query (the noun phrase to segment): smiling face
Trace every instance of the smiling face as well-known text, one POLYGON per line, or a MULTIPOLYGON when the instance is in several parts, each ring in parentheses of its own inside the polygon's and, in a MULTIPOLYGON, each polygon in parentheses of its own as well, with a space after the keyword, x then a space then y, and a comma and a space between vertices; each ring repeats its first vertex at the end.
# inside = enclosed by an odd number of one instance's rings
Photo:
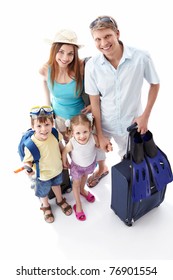
POLYGON ((75 53, 74 48, 74 46, 73 45, 63 44, 59 50, 56 55, 56 60, 59 66, 60 67, 65 68, 73 61, 75 53))
POLYGON ((96 46, 98 50, 102 52, 106 57, 113 56, 116 51, 116 50, 119 46, 119 31, 117 30, 115 31, 110 28, 105 28, 101 29, 97 29, 92 32, 92 35, 96 46))
POLYGON ((86 144, 88 141, 90 136, 91 130, 91 129, 88 122, 87 123, 75 125, 73 125, 72 130, 72 135, 79 144, 86 144))
POLYGON ((33 120, 33 125, 32 127, 35 132, 34 134, 37 139, 41 141, 43 141, 47 140, 49 135, 51 134, 53 125, 52 122, 53 121, 49 118, 47 118, 43 121, 45 122, 39 120, 39 118, 33 120))

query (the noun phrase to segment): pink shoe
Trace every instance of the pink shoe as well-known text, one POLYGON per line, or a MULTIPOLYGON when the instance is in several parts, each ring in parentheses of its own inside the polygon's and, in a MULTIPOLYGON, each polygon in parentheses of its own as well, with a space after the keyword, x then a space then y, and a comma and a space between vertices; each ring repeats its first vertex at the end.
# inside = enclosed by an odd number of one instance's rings
POLYGON ((88 195, 85 195, 81 193, 82 196, 86 198, 87 201, 93 203, 95 200, 95 196, 88 191, 88 195))
POLYGON ((73 208, 75 212, 76 217, 79 221, 83 221, 86 220, 86 217, 84 212, 83 211, 79 212, 76 211, 76 203, 73 207, 73 208))

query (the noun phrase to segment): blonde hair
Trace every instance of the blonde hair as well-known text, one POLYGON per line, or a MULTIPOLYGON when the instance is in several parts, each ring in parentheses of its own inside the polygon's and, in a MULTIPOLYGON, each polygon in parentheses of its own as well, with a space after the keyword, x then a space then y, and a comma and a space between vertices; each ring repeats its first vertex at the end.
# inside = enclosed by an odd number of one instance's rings
POLYGON ((73 131, 73 126, 81 125, 85 125, 88 124, 88 126, 91 130, 93 128, 93 124, 89 119, 86 114, 79 114, 75 116, 70 119, 70 124, 68 128, 67 126, 66 133, 68 136, 72 136, 71 135, 73 131))
POLYGON ((95 19, 90 25, 91 33, 96 30, 105 29, 105 28, 109 28, 116 32, 118 31, 118 25, 114 18, 110 16, 104 15, 102 16, 100 16, 95 19), (105 22, 104 20, 105 18, 105 22))

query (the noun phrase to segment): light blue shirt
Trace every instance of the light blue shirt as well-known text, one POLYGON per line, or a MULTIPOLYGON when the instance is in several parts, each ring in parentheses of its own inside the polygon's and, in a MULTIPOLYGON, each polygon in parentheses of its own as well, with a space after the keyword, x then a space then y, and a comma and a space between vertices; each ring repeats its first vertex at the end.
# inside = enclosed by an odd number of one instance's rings
POLYGON ((48 69, 48 78, 47 83, 49 90, 51 93, 51 102, 56 116, 59 116, 65 119, 70 119, 74 116, 81 113, 81 111, 84 107, 84 102, 81 96, 82 95, 78 96, 78 92, 76 92, 76 82, 77 81, 73 80, 69 83, 65 84, 61 84, 54 81, 54 84, 52 88, 52 86, 50 78, 50 74, 51 72, 49 67, 48 69))
POLYGON ((102 129, 106 133, 121 135, 125 134, 128 126, 132 123, 133 119, 141 114, 142 110, 141 97, 141 92, 144 79, 150 84, 157 84, 160 82, 151 58, 147 52, 130 47, 124 46, 124 53, 116 70, 105 57, 101 53, 93 57, 86 63, 85 70, 85 91, 90 95, 100 95, 101 105, 102 129))

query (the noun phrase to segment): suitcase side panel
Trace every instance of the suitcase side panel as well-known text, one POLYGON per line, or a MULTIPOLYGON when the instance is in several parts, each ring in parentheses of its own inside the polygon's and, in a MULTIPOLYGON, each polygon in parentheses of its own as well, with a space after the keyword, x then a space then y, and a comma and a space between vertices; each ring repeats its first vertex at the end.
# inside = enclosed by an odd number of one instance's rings
POLYGON ((126 223, 127 218, 127 214, 129 216, 128 210, 129 204, 129 184, 130 174, 129 161, 125 160, 114 166, 113 165, 111 170, 112 182, 112 187, 111 204, 111 208, 120 219, 126 223))
POLYGON ((143 216, 156 207, 158 207, 164 200, 166 189, 166 185, 163 190, 159 191, 157 191, 150 196, 145 199, 142 200, 136 203, 134 203, 133 210, 133 220, 135 221, 142 217, 143 216))
POLYGON ((156 207, 158 207, 164 200, 166 189, 166 185, 161 191, 157 191, 157 190, 153 185, 151 191, 151 196, 148 197, 137 202, 133 202, 132 197, 132 191, 130 186, 131 172, 131 167, 130 160, 124 160, 118 164, 114 165, 111 170, 112 182, 111 208, 115 213, 125 224, 130 225, 133 223, 131 222, 137 220, 143 216, 156 207))

